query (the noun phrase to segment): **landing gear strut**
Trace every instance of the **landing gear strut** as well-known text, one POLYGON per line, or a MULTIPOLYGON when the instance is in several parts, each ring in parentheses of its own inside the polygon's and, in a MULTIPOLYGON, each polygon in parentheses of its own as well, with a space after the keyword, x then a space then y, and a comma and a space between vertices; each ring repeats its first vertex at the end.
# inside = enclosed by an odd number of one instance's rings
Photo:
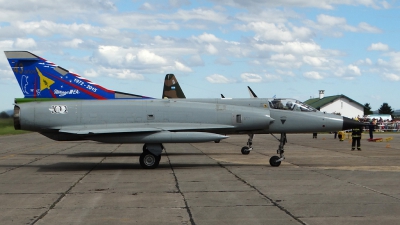
POLYGON ((161 144, 144 144, 143 149, 143 153, 140 155, 139 160, 140 164, 143 169, 152 169, 157 168, 161 159, 161 153, 163 149, 163 145, 161 144))
POLYGON ((247 146, 242 147, 241 152, 242 154, 247 155, 249 154, 252 149, 253 151, 252 144, 252 139, 253 141, 254 134, 248 134, 249 138, 248 139, 247 146))
POLYGON ((274 135, 270 134, 275 137, 280 143, 279 147, 277 151, 277 154, 279 154, 279 156, 272 156, 269 161, 271 166, 273 167, 277 167, 280 166, 282 160, 283 161, 285 159, 284 154, 284 146, 287 142, 286 133, 281 133, 281 136, 278 140, 274 135))

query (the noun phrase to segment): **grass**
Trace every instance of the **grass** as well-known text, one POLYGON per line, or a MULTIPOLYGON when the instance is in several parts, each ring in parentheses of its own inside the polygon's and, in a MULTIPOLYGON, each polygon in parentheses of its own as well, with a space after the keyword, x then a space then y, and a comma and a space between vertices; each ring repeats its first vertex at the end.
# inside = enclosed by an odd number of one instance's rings
POLYGON ((1 118, 0 121, 0 135, 13 135, 27 133, 30 131, 16 130, 14 129, 13 118, 6 118, 8 119, 1 118))

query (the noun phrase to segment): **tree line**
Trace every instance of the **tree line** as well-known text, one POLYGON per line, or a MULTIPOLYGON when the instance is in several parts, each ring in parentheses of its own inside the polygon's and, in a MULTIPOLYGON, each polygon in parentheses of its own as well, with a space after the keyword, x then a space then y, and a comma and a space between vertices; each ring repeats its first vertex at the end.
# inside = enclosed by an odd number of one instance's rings
POLYGON ((13 117, 9 115, 4 111, 0 113, 0 118, 10 118, 13 117))
MULTIPOLYGON (((379 114, 388 114, 393 115, 394 112, 391 107, 388 103, 383 103, 378 110, 379 114)), ((371 109, 370 103, 366 103, 365 105, 364 103, 364 115, 369 115, 374 113, 372 112, 371 109)))

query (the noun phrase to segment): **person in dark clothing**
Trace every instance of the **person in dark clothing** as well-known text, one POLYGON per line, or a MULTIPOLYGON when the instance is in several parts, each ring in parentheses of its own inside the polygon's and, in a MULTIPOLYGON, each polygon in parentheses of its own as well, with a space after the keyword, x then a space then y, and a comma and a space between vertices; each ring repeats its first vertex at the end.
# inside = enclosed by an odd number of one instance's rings
POLYGON ((369 127, 369 133, 370 139, 373 139, 373 132, 376 124, 376 120, 374 119, 370 122, 369 127))
POLYGON ((360 151, 361 151, 361 148, 360 143, 362 131, 362 127, 358 127, 360 128, 353 128, 352 131, 352 147, 351 151, 354 151, 356 146, 357 143, 357 150, 360 151))

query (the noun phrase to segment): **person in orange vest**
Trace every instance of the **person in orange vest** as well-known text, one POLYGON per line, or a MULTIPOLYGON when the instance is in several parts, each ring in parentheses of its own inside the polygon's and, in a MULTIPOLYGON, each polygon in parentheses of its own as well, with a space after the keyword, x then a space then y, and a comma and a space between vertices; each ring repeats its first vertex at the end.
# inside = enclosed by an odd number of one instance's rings
POLYGON ((353 128, 352 131, 352 146, 351 151, 354 151, 356 146, 357 143, 357 150, 360 151, 361 151, 360 141, 361 139, 362 131, 362 127, 358 127, 360 128, 353 128))

